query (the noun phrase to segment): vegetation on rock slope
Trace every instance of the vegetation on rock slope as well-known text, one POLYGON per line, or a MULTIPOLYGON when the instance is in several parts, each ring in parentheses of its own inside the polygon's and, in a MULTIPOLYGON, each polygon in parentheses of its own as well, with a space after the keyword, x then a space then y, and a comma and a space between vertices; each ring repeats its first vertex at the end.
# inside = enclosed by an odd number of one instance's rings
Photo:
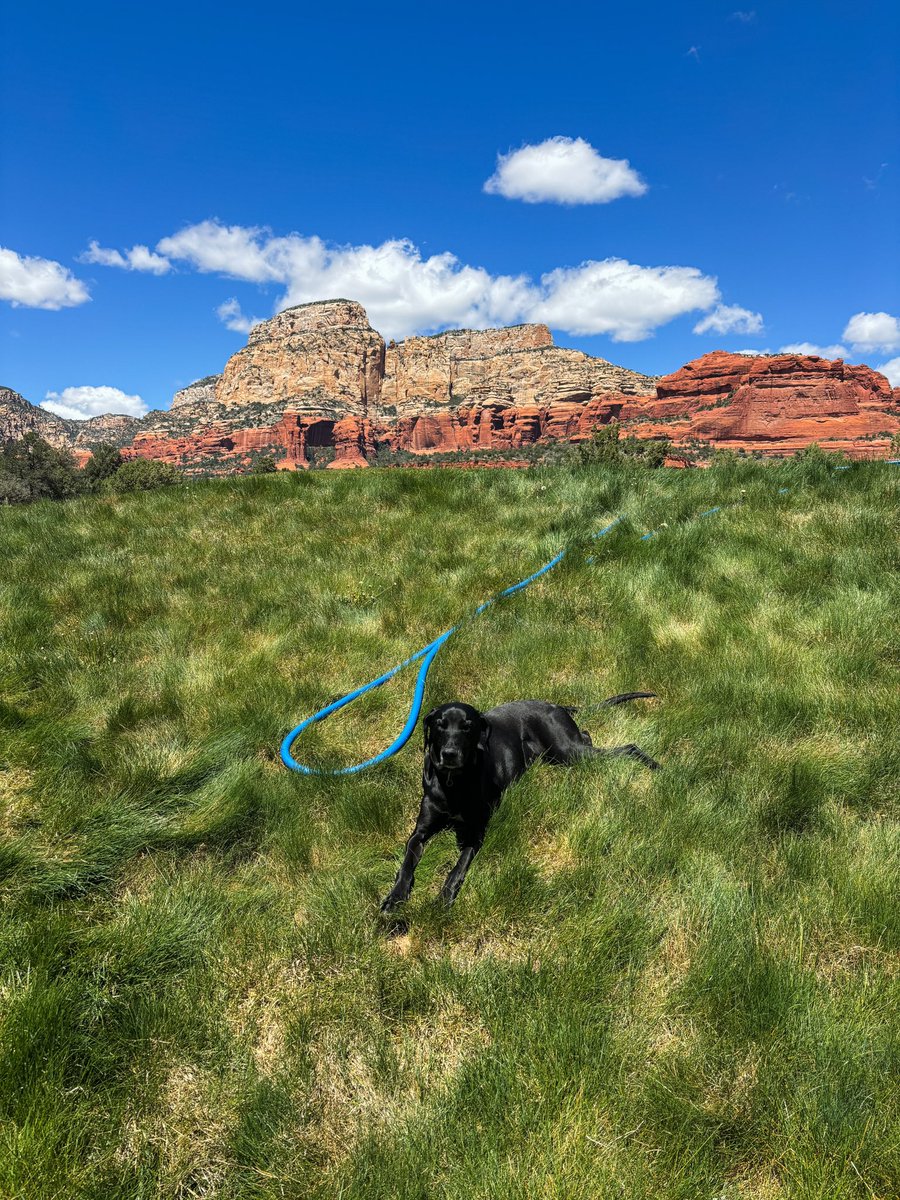
MULTIPOLYGON (((840 473, 817 461, 675 473, 617 469, 283 474, 0 510, 0 800, 3 922, 0 926, 0 1195, 20 1197, 421 1197, 734 1198, 894 1196, 897 1182, 898 919, 896 810, 898 691, 892 674, 897 468, 860 464, 840 473), (448 643, 433 667, 425 704, 461 697, 481 707, 528 695, 586 705, 618 690, 653 689, 660 701, 583 717, 599 741, 635 740, 665 764, 655 776, 625 761, 532 771, 508 793, 454 910, 435 905, 437 883, 454 858, 453 843, 438 838, 424 857, 402 937, 386 938, 377 915, 419 800, 418 746, 357 778, 311 779, 288 774, 276 759, 282 732, 330 698, 374 676, 468 614, 478 601, 533 571, 572 538, 585 546, 530 589, 495 606, 448 643), (629 519, 598 543, 587 536, 622 511, 629 519), (731 500, 741 503, 702 521, 687 518, 731 500)), ((352 762, 387 743, 403 719, 412 679, 403 675, 299 742, 305 760, 352 762)))

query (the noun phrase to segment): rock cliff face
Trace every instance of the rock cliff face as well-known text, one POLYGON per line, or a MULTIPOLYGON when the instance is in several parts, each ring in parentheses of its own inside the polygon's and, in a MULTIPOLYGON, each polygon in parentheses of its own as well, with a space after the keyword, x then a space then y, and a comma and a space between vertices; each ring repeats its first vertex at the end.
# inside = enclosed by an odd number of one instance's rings
POLYGON ((216 387, 222 379, 222 375, 211 375, 194 382, 187 387, 176 392, 173 396, 171 406, 172 410, 182 409, 189 410, 216 403, 216 387))
POLYGON ((121 448, 130 444, 141 426, 140 419, 122 414, 106 414, 83 421, 74 421, 66 423, 76 427, 74 446, 80 449, 86 449, 99 443, 106 443, 121 448))
POLYGON ((214 390, 217 403, 234 408, 253 403, 287 402, 295 411, 329 415, 336 419, 347 414, 363 416, 378 407, 384 373, 385 347, 381 336, 370 327, 364 308, 354 301, 337 300, 292 307, 250 330, 247 347, 230 358, 214 390))
POLYGON ((379 449, 411 452, 424 460, 438 452, 517 451, 532 444, 583 440, 595 426, 616 420, 636 436, 669 438, 677 449, 706 445, 786 455, 814 441, 857 457, 883 455, 900 424, 900 391, 871 368, 795 355, 750 357, 716 351, 659 380, 573 350, 555 347, 546 325, 524 325, 495 330, 457 330, 385 345, 358 303, 334 300, 291 308, 251 330, 246 347, 229 360, 222 375, 209 376, 176 393, 170 409, 153 412, 141 420, 113 415, 84 422, 65 421, 33 406, 9 389, 0 389, 0 438, 20 437, 32 427, 56 445, 83 448, 103 439, 124 447, 124 455, 160 458, 189 469, 222 472, 244 469, 256 454, 272 454, 282 470, 323 462, 332 467, 366 466, 379 449))
POLYGON ((382 392, 382 416, 389 417, 419 412, 435 406, 447 407, 453 404, 460 363, 472 360, 483 360, 504 353, 535 350, 553 346, 549 329, 543 325, 521 325, 502 329, 481 331, 455 330, 427 337, 413 337, 399 343, 389 342, 385 358, 385 374, 382 392))
POLYGON ((678 445, 698 441, 729 449, 760 450, 769 455, 789 454, 813 442, 858 458, 886 451, 891 436, 900 429, 900 407, 897 388, 893 390, 885 377, 869 368, 809 356, 783 355, 754 357, 716 352, 692 362, 658 382, 656 400, 627 411, 637 436, 668 436, 678 445))

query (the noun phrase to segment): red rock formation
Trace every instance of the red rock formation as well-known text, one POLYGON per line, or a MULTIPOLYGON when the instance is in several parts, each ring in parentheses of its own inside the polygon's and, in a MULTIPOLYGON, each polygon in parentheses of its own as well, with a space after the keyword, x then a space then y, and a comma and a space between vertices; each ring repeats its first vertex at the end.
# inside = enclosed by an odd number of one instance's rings
POLYGON ((334 446, 333 467, 367 465, 377 446, 427 457, 442 453, 512 450, 536 443, 576 442, 589 437, 595 427, 618 419, 629 434, 671 440, 676 451, 702 442, 714 447, 760 451, 768 455, 790 454, 814 441, 853 457, 884 456, 892 434, 900 430, 900 406, 886 379, 869 368, 792 355, 755 358, 717 353, 708 355, 660 381, 657 397, 610 392, 587 400, 515 405, 499 403, 436 407, 383 424, 353 415, 339 420, 288 410, 274 424, 238 430, 221 421, 185 438, 157 438, 145 433, 134 439, 132 452, 197 466, 216 458, 240 462, 255 452, 283 455, 283 468, 307 467, 310 448, 334 446))
POLYGON ((333 429, 335 457, 327 466, 334 469, 365 467, 369 465, 368 456, 373 455, 375 448, 370 421, 351 416, 336 422, 333 429))
POLYGON ((704 356, 658 382, 656 400, 635 402, 626 413, 638 436, 668 436, 676 445, 699 441, 723 448, 761 451, 768 455, 789 454, 814 442, 859 458, 885 452, 892 434, 900 428, 899 411, 888 380, 873 369, 809 356, 783 355, 754 357, 717 352, 704 356))
POLYGON ((525 325, 496 330, 458 330, 384 346, 360 304, 338 299, 289 309, 252 330, 246 347, 230 359, 222 376, 209 376, 176 394, 172 408, 143 418, 101 417, 88 422, 63 421, 0 388, 0 437, 20 437, 33 427, 58 444, 81 448, 96 440, 131 441, 124 455, 160 458, 188 469, 223 473, 246 468, 258 454, 274 455, 281 469, 301 469, 330 458, 330 467, 365 466, 378 447, 428 457, 449 452, 513 451, 537 443, 570 442, 588 438, 594 427, 617 419, 629 434, 669 439, 680 462, 696 444, 787 455, 815 441, 858 458, 885 454, 892 434, 900 430, 900 391, 871 368, 797 355, 751 356, 717 352, 703 356, 659 381, 577 351, 555 347, 546 325, 525 325))

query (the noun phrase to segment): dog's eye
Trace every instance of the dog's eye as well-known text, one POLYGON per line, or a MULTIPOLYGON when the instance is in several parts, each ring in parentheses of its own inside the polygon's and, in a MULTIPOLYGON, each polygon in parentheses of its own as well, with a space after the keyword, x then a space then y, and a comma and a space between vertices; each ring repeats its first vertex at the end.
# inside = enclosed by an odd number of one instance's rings
POLYGON ((471 722, 467 722, 463 724, 462 728, 464 732, 469 732, 472 727, 471 722))

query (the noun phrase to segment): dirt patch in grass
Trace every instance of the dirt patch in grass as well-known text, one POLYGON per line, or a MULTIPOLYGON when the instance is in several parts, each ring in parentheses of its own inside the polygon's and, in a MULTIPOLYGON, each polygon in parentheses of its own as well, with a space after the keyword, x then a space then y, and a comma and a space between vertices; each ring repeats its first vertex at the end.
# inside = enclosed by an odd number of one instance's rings
POLYGON ((309 1048, 315 1066, 309 1092, 313 1113, 302 1134, 304 1141, 332 1167, 348 1158, 362 1138, 400 1126, 427 1099, 449 1083, 472 1057, 490 1044, 489 1035, 479 1019, 453 1000, 440 1009, 384 1035, 378 1042, 369 1035, 334 1029, 324 1031, 309 1048))
POLYGON ((232 1104, 223 1103, 222 1087, 212 1074, 193 1064, 180 1064, 169 1067, 152 1113, 132 1114, 126 1121, 114 1158, 121 1167, 137 1168, 154 1164, 158 1172, 159 1195, 176 1198, 215 1197, 225 1179, 229 1163, 226 1151, 229 1128, 234 1116, 232 1104))
POLYGON ((559 874, 573 870, 578 864, 578 856, 571 844, 568 832, 561 832, 549 834, 532 842, 529 858, 537 869, 542 879, 549 881, 559 874))

